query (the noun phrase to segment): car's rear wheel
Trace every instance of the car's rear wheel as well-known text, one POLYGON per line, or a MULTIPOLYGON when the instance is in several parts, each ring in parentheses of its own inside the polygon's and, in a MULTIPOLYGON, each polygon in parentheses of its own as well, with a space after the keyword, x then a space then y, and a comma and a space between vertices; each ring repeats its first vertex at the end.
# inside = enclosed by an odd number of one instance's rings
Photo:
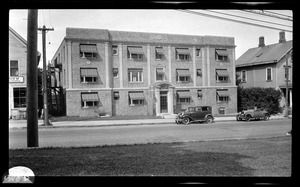
POLYGON ((246 117, 246 121, 250 121, 251 117, 252 116, 248 114, 246 117))
POLYGON ((268 114, 265 114, 264 119, 266 121, 268 121, 270 117, 268 114))
POLYGON ((212 123, 213 122, 213 118, 211 116, 207 116, 206 119, 206 123, 212 123))
POLYGON ((188 125, 190 123, 190 119, 187 117, 185 117, 185 119, 184 117, 182 122, 186 125, 188 125))

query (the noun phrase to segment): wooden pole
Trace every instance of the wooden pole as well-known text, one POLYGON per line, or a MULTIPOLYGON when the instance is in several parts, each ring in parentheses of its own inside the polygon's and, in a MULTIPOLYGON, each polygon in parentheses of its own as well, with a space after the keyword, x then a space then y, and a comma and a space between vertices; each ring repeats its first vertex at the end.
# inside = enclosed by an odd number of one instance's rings
POLYGON ((37 85, 38 87, 37 80, 37 27, 38 15, 38 11, 34 9, 28 10, 28 14, 27 37, 27 91, 27 147, 39 147, 38 140, 38 92, 37 85))

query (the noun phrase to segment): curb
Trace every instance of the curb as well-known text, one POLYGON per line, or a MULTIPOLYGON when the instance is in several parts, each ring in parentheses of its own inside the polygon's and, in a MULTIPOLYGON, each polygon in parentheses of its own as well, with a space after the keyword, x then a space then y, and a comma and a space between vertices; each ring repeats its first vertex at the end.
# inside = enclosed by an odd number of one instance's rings
MULTIPOLYGON (((44 124, 38 125, 38 128, 44 129, 45 128, 68 128, 85 127, 108 127, 113 126, 111 127, 121 126, 125 126, 142 125, 156 125, 165 124, 169 124, 172 122, 168 121, 166 122, 155 122, 137 123, 123 123, 119 124, 119 123, 106 124, 102 124, 96 125, 98 124, 92 125, 59 125, 57 126, 53 125, 53 121, 52 123, 51 121, 52 125, 50 126, 44 126, 44 124)), ((235 117, 234 119, 226 119, 214 120, 213 124, 214 123, 219 122, 225 122, 236 121, 235 117)), ((272 118, 272 117, 268 120, 277 120, 288 119, 292 119, 292 117, 278 117, 272 118)), ((12 127, 8 129, 27 129, 27 127, 12 127)), ((175 122, 174 120, 174 125, 178 125, 175 122)))

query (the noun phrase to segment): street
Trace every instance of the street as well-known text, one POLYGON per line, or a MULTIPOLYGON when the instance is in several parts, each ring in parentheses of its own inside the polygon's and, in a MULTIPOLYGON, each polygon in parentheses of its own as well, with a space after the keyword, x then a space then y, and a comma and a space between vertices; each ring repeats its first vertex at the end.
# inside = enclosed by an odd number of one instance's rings
MULTIPOLYGON (((159 125, 142 125, 120 126, 94 127, 83 127, 61 128, 39 128, 39 147, 69 147, 92 146, 106 145, 129 144, 160 143, 199 141, 231 139, 262 138, 266 137, 283 136, 292 128, 292 119, 284 119, 280 120, 241 122, 234 121, 222 122, 217 122, 210 124, 193 123, 189 125, 177 125, 174 123, 159 125)), ((9 148, 12 149, 27 148, 27 133, 26 129, 9 129, 9 148)))

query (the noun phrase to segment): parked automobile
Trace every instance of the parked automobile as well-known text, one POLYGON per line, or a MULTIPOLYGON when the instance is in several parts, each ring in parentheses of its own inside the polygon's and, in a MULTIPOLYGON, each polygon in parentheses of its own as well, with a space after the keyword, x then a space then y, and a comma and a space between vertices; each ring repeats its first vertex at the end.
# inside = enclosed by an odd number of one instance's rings
POLYGON ((262 119, 267 121, 268 119, 269 121, 270 116, 268 112, 266 110, 262 109, 252 109, 250 110, 244 110, 241 112, 236 116, 236 120, 239 121, 244 120, 249 121, 253 119, 262 119))
POLYGON ((212 123, 214 119, 214 118, 212 114, 212 107, 210 106, 198 106, 194 107, 188 107, 188 109, 184 112, 179 113, 176 117, 175 122, 178 124, 182 124, 180 123, 187 124, 188 124, 192 122, 203 122, 212 123))

